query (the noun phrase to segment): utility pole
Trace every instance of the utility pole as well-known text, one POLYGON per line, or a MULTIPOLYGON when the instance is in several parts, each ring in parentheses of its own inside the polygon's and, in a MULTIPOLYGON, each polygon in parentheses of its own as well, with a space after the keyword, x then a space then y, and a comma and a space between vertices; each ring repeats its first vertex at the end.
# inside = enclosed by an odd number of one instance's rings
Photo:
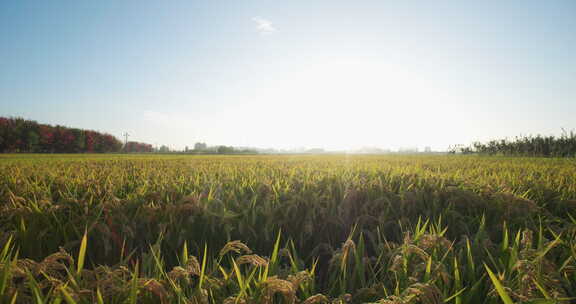
POLYGON ((123 135, 125 138, 125 142, 124 149, 126 153, 127 151, 127 147, 128 137, 130 136, 126 131, 123 135))

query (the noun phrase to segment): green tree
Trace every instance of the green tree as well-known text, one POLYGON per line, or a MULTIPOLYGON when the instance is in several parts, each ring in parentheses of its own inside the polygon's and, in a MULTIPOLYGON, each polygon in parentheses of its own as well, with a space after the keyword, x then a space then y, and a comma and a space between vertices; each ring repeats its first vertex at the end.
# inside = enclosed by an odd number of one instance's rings
POLYGON ((28 146, 28 152, 38 152, 39 148, 39 145, 40 137, 36 131, 32 130, 28 130, 27 133, 26 138, 26 142, 28 146))
POLYGON ((217 149, 217 153, 222 154, 232 153, 234 152, 234 148, 230 146, 231 147, 225 146, 219 146, 217 149))

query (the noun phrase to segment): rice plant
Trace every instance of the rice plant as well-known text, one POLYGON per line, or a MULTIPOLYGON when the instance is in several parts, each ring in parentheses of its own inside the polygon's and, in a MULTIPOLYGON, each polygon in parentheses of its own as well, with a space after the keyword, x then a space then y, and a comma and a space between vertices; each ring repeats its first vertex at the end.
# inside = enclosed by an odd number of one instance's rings
POLYGON ((0 160, 0 303, 421 303, 569 303, 576 298, 576 166, 572 159, 510 158, 489 158, 470 156, 208 156, 92 155, 1 155, 0 160))

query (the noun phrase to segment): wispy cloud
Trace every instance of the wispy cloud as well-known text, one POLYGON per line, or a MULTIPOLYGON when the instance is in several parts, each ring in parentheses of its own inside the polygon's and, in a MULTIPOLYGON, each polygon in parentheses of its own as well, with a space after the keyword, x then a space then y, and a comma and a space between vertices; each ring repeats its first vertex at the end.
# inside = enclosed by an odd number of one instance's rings
POLYGON ((259 17, 255 17, 251 19, 256 23, 256 28, 259 33, 264 35, 271 34, 277 31, 277 30, 272 24, 269 20, 259 17))

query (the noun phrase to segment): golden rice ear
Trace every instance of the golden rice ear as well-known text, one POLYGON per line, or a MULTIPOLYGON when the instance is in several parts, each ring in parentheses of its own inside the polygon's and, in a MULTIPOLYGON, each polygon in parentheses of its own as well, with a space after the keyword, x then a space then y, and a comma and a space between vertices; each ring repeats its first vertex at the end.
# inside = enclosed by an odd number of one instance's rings
POLYGON ((348 293, 347 293, 345 294, 344 294, 340 296, 341 302, 346 303, 351 303, 352 299, 352 295, 348 293))
POLYGON ((176 266, 167 274, 170 279, 174 281, 176 281, 183 278, 188 278, 190 272, 183 268, 179 266, 176 266))
POLYGON ((238 265, 246 264, 250 264, 254 266, 264 266, 268 265, 268 261, 265 259, 255 254, 251 254, 253 255, 244 255, 235 260, 238 265))
POLYGON ((168 303, 168 299, 167 298, 168 294, 166 290, 163 285, 158 281, 155 279, 140 279, 139 282, 140 286, 146 290, 157 296, 160 300, 162 304, 167 303, 168 303))
POLYGON ((329 303, 329 301, 327 297, 322 294, 317 294, 312 296, 311 296, 305 300, 302 304, 322 304, 329 303))
POLYGON ((39 264, 33 260, 29 259, 20 259, 16 261, 16 266, 12 268, 12 276, 15 278, 23 278, 27 277, 27 271, 28 271, 34 275, 38 274, 39 264))
POLYGON ((356 245, 354 241, 352 239, 348 239, 343 245, 342 250, 342 252, 346 254, 347 253, 351 250, 355 250, 356 249, 356 245))
POLYGON ((296 298, 295 291, 291 282, 277 278, 277 275, 269 278, 263 283, 264 297, 264 303, 272 303, 271 301, 274 295, 274 294, 278 293, 282 294, 286 302, 291 304, 296 302, 296 298))
POLYGON ((434 285, 426 283, 425 284, 421 283, 417 283, 412 285, 403 292, 404 297, 408 297, 414 295, 420 300, 422 304, 439 304, 443 303, 441 291, 434 285))
POLYGON ((417 242, 418 246, 424 250, 428 250, 434 248, 439 248, 447 250, 451 248, 453 244, 444 237, 436 234, 431 234, 425 233, 419 238, 417 242))
POLYGON ((52 254, 47 257, 40 263, 38 263, 38 272, 45 273, 49 276, 54 276, 58 277, 63 276, 67 269, 74 263, 74 259, 62 248, 60 248, 59 252, 52 254), (64 273, 58 273, 62 271, 64 273), (65 264, 67 261, 67 265, 65 264))
POLYGON ((190 255, 187 262, 185 266, 185 268, 189 273, 193 275, 200 276, 201 272, 201 266, 196 256, 194 256, 190 255))
POLYGON ((189 279, 189 276, 200 276, 201 272, 201 268, 199 262, 195 256, 189 256, 188 261, 184 267, 176 266, 168 273, 168 277, 173 280, 183 279, 189 279))
POLYGON ((401 298, 393 295, 388 297, 387 298, 378 300, 379 301, 375 303, 382 304, 406 304, 406 301, 405 301, 401 298))
POLYGON ((407 254, 414 254, 419 257, 422 261, 427 261, 429 257, 429 254, 425 251, 417 246, 413 245, 408 245, 405 252, 407 254))
POLYGON ((242 252, 247 254, 251 254, 252 252, 250 248, 239 240, 234 240, 236 241, 231 241, 226 244, 221 250, 219 254, 220 258, 226 254, 231 251, 235 252, 236 253, 240 253, 242 252))
POLYGON ((308 281, 312 279, 311 275, 306 271, 301 271, 293 275, 289 275, 287 279, 287 280, 291 282, 295 291, 299 288, 301 284, 308 281))

